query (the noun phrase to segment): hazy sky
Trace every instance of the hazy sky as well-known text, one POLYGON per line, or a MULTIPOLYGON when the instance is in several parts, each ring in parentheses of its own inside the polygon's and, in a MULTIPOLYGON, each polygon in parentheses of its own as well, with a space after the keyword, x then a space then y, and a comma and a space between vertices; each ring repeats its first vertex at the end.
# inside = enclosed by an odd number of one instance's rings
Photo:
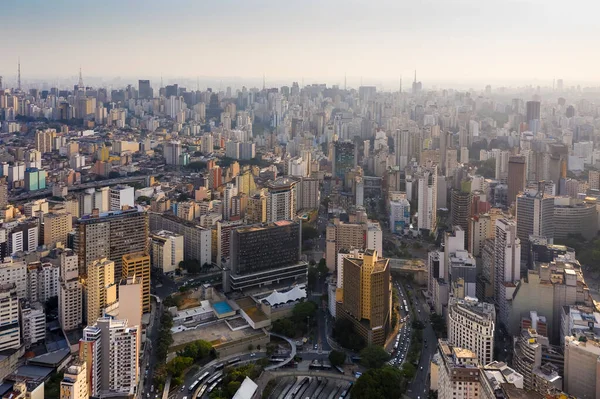
POLYGON ((352 81, 364 77, 365 84, 397 80, 402 74, 407 87, 415 69, 425 85, 438 82, 514 84, 533 81, 551 84, 553 78, 563 78, 567 85, 600 82, 600 2, 587 0, 567 2, 552 0, 241 0, 1 0, 0 5, 0 73, 7 80, 15 78, 17 59, 20 55, 23 77, 74 76, 82 66, 84 76, 123 77, 131 78, 201 76, 255 78, 265 74, 268 80, 283 79, 312 81, 316 79, 343 84, 344 72, 352 81))

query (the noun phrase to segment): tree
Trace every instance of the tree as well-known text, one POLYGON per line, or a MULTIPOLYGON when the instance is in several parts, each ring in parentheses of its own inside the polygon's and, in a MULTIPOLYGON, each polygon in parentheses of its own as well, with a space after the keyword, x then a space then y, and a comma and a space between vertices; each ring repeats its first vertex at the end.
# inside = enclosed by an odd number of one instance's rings
POLYGON ((171 374, 175 376, 181 376, 184 370, 188 368, 193 364, 194 360, 193 358, 189 357, 177 356, 167 363, 167 371, 171 374))
POLYGON ((405 362, 401 370, 403 377, 407 380, 412 380, 416 375, 416 371, 417 373, 416 367, 412 364, 408 362, 405 362))
POLYGON ((323 278, 324 277, 329 273, 329 270, 327 266, 326 261, 323 257, 319 262, 317 266, 317 270, 319 275, 319 277, 323 278))
POLYGON ((443 337, 446 333, 446 326, 444 318, 436 313, 433 313, 430 315, 430 319, 432 327, 438 337, 443 337))
POLYGON ((394 398, 401 398, 405 390, 406 382, 403 378, 399 369, 387 366, 379 369, 371 369, 362 374, 353 386, 351 392, 351 396, 357 398, 381 399, 394 398))
POLYGON ((295 305, 292 311, 292 318, 294 322, 299 323, 305 323, 307 318, 307 317, 314 318, 317 310, 317 306, 314 302, 308 301, 304 301, 306 302, 301 302, 295 305))
POLYGON ((390 355, 380 346, 372 345, 363 349, 360 353, 361 360, 361 364, 365 367, 370 368, 380 368, 384 366, 386 362, 390 359, 390 355))
POLYGON ((319 234, 317 230, 313 227, 307 224, 303 223, 302 226, 302 240, 304 241, 308 240, 312 240, 318 237, 319 234))
POLYGON ((334 366, 342 366, 345 362, 346 358, 346 354, 345 353, 340 351, 332 350, 329 354, 329 359, 330 363, 334 366))
POLYGON ((110 171, 108 175, 108 178, 111 179, 119 178, 120 177, 120 173, 115 171, 110 171))
POLYGON ((309 291, 313 291, 317 282, 318 278, 318 273, 319 275, 317 268, 314 266, 310 266, 308 267, 307 278, 307 287, 309 291))
POLYGON ((247 349, 249 350, 247 351, 253 351, 254 349, 254 348, 253 344, 249 344, 247 349))

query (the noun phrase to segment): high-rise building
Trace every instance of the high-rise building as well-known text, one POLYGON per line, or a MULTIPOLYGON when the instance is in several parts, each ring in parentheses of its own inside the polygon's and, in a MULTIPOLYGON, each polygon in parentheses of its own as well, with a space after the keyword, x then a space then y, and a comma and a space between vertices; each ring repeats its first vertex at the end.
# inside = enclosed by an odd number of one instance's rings
POLYGON ((581 398, 600 398, 600 337, 593 333, 565 337, 564 356, 564 390, 574 397, 581 398))
POLYGON ((129 327, 126 320, 115 320, 111 318, 99 318, 95 325, 86 327, 83 332, 83 337, 80 341, 80 357, 86 364, 88 391, 91 396, 97 397, 109 393, 113 394, 118 393, 126 395, 134 395, 137 386, 139 375, 138 353, 139 343, 139 335, 138 326, 129 327))
POLYGON ((504 362, 494 361, 480 368, 480 380, 482 392, 477 396, 485 399, 506 398, 510 398, 514 395, 525 394, 523 390, 523 376, 513 369, 508 366, 504 362))
MULTIPOLYGON (((530 121, 536 120, 539 121, 541 118, 541 105, 539 101, 527 101, 526 104, 526 121, 529 125, 530 121)), ((532 130, 530 126, 530 130, 532 130)))
POLYGON ((343 260, 343 283, 342 302, 337 303, 336 318, 343 318, 349 320, 353 323, 355 330, 365 341, 369 345, 384 345, 391 323, 392 300, 389 259, 379 258, 375 250, 369 249, 365 251, 362 259, 346 257, 343 260))
POLYGON ((27 349, 28 348, 37 343, 46 339, 46 316, 44 310, 39 302, 31 304, 23 304, 21 307, 21 322, 23 343, 27 349))
POLYGON ((379 253, 383 253, 382 242, 382 231, 378 222, 370 221, 366 218, 366 214, 356 215, 354 222, 345 223, 336 218, 327 226, 326 233, 326 262, 330 270, 334 270, 336 262, 337 256, 341 249, 365 249, 370 248, 374 249, 379 253))
POLYGON ((544 194, 543 190, 526 190, 524 193, 517 196, 516 205, 517 233, 523 247, 521 255, 522 259, 527 259, 530 248, 529 244, 530 236, 543 237, 552 242, 554 235, 555 226, 554 219, 554 198, 544 194))
POLYGON ((27 264, 22 261, 16 261, 11 258, 8 262, 0 264, 0 280, 1 284, 14 284, 17 296, 20 298, 28 298, 27 264))
POLYGON ((409 160, 410 144, 410 134, 409 130, 405 129, 398 129, 393 133, 394 145, 394 152, 396 160, 396 164, 402 171, 407 165, 409 160))
POLYGON ((165 230, 183 236, 184 240, 183 248, 185 260, 197 259, 201 265, 211 262, 211 230, 205 228, 198 224, 181 219, 173 215, 150 212, 149 216, 150 218, 150 228, 152 232, 165 230))
POLYGON ((516 199, 517 195, 525 189, 526 179, 526 160, 524 156, 510 156, 508 164, 508 180, 507 178, 508 188, 507 200, 509 207, 516 199))
POLYGON ((448 305, 448 318, 447 322, 448 334, 448 342, 456 346, 468 349, 475 353, 480 364, 487 364, 492 361, 494 352, 495 309, 493 305, 483 302, 479 302, 476 298, 467 298, 463 299, 451 298, 448 305))
POLYGON ((298 182, 295 180, 287 177, 283 177, 275 180, 267 182, 265 186, 268 190, 267 195, 267 221, 268 223, 285 220, 291 220, 295 219, 297 208, 298 210, 297 186, 298 182))
POLYGON ((588 178, 589 188, 592 189, 599 190, 600 188, 600 171, 590 170, 589 173, 588 178))
POLYGON ((344 181, 346 173, 356 166, 356 151, 355 144, 351 142, 336 141, 333 145, 332 176, 344 181))
POLYGON ((389 202, 390 213, 390 217, 389 222, 390 230, 394 233, 402 233, 406 229, 410 227, 410 203, 405 197, 389 202))
POLYGON ((152 99, 153 97, 153 90, 150 84, 150 80, 138 80, 138 94, 140 99, 152 99))
POLYGON ((110 188, 110 210, 115 211, 122 210, 125 205, 132 209, 135 205, 134 187, 122 185, 118 185, 110 188))
POLYGON ((96 210, 89 215, 85 215, 77 221, 74 244, 74 249, 79 256, 80 275, 86 275, 86 266, 97 259, 106 258, 114 261, 115 265, 114 270, 117 281, 122 277, 121 268, 123 255, 130 253, 142 252, 149 253, 149 240, 148 215, 140 206, 132 209, 100 213, 96 210))
POLYGON ((88 391, 86 363, 80 360, 77 360, 71 364, 64 373, 63 379, 60 385, 60 399, 86 399, 90 397, 88 391))
POLYGON ((142 279, 143 295, 142 309, 144 313, 150 312, 150 275, 151 265, 150 256, 146 253, 141 252, 137 253, 125 254, 123 257, 122 278, 125 279, 129 277, 134 276, 142 279))
POLYGON ((301 260, 301 224, 293 221, 281 221, 265 225, 257 225, 245 227, 237 227, 231 231, 231 271, 228 279, 224 279, 228 284, 228 290, 241 290, 256 286, 267 285, 273 282, 296 281, 302 282, 306 279, 307 263, 301 260))
POLYGON ((554 197, 554 212, 553 216, 555 228, 554 231, 554 239, 565 239, 572 235, 580 234, 585 240, 591 240, 598 234, 598 211, 596 205, 567 197, 554 197))
POLYGON ((507 327, 510 309, 508 301, 512 296, 516 287, 515 282, 520 279, 520 275, 521 244, 517 234, 517 227, 514 221, 503 218, 496 220, 495 229, 494 257, 493 264, 495 269, 494 276, 494 298, 500 310, 498 316, 499 321, 507 327))
POLYGON ((0 336, 0 350, 13 349, 18 349, 21 345, 21 334, 19 310, 19 298, 17 294, 16 288, 14 283, 3 283, 0 287, 0 325, 2 325, 2 333, 0 336))
POLYGON ((58 297, 58 310, 59 322, 64 331, 70 331, 78 328, 82 325, 83 305, 82 297, 83 293, 81 284, 79 280, 78 255, 70 249, 65 249, 60 252, 60 271, 58 297))
POLYGON ((101 331, 96 325, 91 325, 84 328, 83 331, 82 337, 79 342, 79 357, 85 364, 87 389, 89 396, 99 396, 102 386, 101 384, 102 380, 101 376, 102 368, 102 354, 101 331))
POLYGON ((91 324, 103 315, 104 309, 109 305, 117 301, 117 297, 116 286, 114 278, 115 274, 114 272, 115 262, 103 258, 91 262, 87 265, 85 285, 86 303, 86 310, 85 314, 87 323, 91 324))
POLYGON ((297 186, 299 190, 297 195, 298 201, 297 209, 315 209, 319 208, 320 204, 320 199, 319 180, 315 178, 302 178, 300 182, 297 186))
POLYGON ((537 333, 535 326, 533 328, 523 329, 520 335, 515 339, 513 355, 513 368, 523 376, 525 389, 536 391, 541 394, 545 394, 549 391, 562 390, 563 386, 562 373, 564 359, 561 348, 550 346, 548 338, 537 333))
POLYGON ((436 228, 437 218, 437 182, 438 178, 437 173, 437 166, 430 171, 424 172, 423 175, 418 178, 418 221, 417 226, 419 230, 426 230, 432 232, 434 232, 436 228))
POLYGON ((480 399, 482 391, 480 381, 480 371, 477 355, 469 349, 451 345, 449 342, 440 339, 438 345, 439 361, 438 394, 438 399, 480 399))
POLYGON ((183 153, 181 142, 177 141, 171 141, 164 144, 163 154, 167 165, 186 166, 189 162, 189 154, 183 153))
POLYGON ((36 144, 35 146, 36 150, 42 153, 42 154, 52 152, 54 143, 53 142, 56 135, 56 130, 52 129, 47 129, 45 130, 39 130, 36 132, 35 139, 36 144))
POLYGON ((46 247, 50 249, 54 248, 59 242, 66 246, 68 234, 72 231, 72 220, 73 218, 71 214, 63 212, 64 213, 50 213, 45 215, 43 221, 43 242, 46 247))
POLYGON ((465 233, 465 242, 464 248, 468 248, 468 241, 470 230, 470 226, 469 219, 471 215, 472 195, 468 190, 463 190, 453 189, 451 192, 451 222, 452 226, 460 226, 465 233))
POLYGON ((184 260, 184 236, 179 234, 163 230, 151 235, 151 252, 152 268, 160 270, 163 273, 168 273, 173 272, 179 267, 179 263, 184 260))

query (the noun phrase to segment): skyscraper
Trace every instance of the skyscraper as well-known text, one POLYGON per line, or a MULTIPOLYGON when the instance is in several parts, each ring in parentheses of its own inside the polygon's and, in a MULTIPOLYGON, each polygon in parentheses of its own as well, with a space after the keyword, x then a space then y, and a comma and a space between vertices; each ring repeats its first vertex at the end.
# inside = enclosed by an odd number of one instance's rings
POLYGON ((460 226, 465 233, 464 248, 468 248, 468 241, 471 225, 470 227, 469 219, 471 215, 472 196, 471 191, 454 189, 451 192, 451 216, 452 226, 460 226))
POLYGON ((516 199, 517 195, 525 189, 526 177, 526 161, 524 156, 510 156, 508 164, 508 184, 507 205, 510 206, 516 199))
POLYGON ((499 321, 507 327, 510 308, 509 310, 508 298, 512 298, 516 286, 515 281, 519 280, 521 275, 520 261, 521 257, 521 243, 517 235, 517 227, 515 221, 503 218, 496 220, 495 230, 494 259, 492 263, 495 270, 494 276, 495 294, 495 300, 500 310, 499 315, 499 321))
POLYGON ((19 308, 19 298, 14 283, 6 283, 1 285, 0 286, 0 305, 2 309, 0 313, 0 325, 2 325, 2 333, 0 336, 0 350, 13 349, 18 349, 21 345, 21 334, 19 308))
POLYGON ((130 209, 101 213, 96 209, 89 215, 85 215, 77 221, 74 248, 79 256, 79 275, 86 275, 86 266, 95 260, 102 258, 106 258, 115 261, 114 278, 118 281, 122 277, 121 268, 123 254, 141 252, 148 253, 149 249, 148 233, 148 214, 140 207, 130 209))
POLYGON ((349 320, 353 323, 356 333, 360 335, 368 345, 384 345, 390 327, 392 306, 391 301, 391 287, 389 259, 379 258, 376 250, 369 249, 365 251, 362 259, 347 257, 343 258, 343 301, 338 303, 336 311, 336 318, 343 318, 349 320))
POLYGON ((437 182, 438 178, 437 173, 437 165, 430 170, 423 173, 418 179, 418 229, 427 230, 431 232, 435 231, 437 220, 437 182))
POLYGON ((340 141, 336 141, 333 146, 332 174, 334 178, 342 179, 340 180, 345 181, 345 174, 356 166, 356 157, 355 150, 356 152, 355 144, 349 141, 344 142, 340 141))
POLYGON ((66 331, 70 331, 80 327, 82 323, 83 308, 82 305, 82 287, 79 281, 78 260, 78 255, 70 249, 65 249, 60 252, 60 258, 61 262, 58 295, 58 311, 60 326, 66 331))
POLYGON ((149 99, 153 98, 153 90, 151 86, 150 85, 150 81, 148 80, 139 80, 138 83, 138 94, 140 99, 149 99))
POLYGON ((516 203, 517 234, 523 247, 521 255, 522 259, 527 259, 530 251, 530 236, 541 237, 545 238, 552 244, 554 237, 554 197, 545 195, 541 182, 539 190, 526 190, 524 193, 517 196, 516 203))

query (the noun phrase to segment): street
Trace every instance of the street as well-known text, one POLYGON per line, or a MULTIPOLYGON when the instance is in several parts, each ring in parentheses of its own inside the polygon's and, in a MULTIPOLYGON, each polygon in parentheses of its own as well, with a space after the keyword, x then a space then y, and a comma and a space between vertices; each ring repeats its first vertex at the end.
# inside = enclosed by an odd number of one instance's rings
POLYGON ((407 391, 407 395, 414 399, 426 398, 428 396, 430 384, 429 381, 431 360, 437 349, 437 338, 434 331, 429 322, 429 311, 423 307, 424 301, 420 296, 415 288, 411 286, 407 289, 412 293, 413 303, 416 313, 416 319, 422 322, 425 327, 423 330, 423 343, 421 355, 417 370, 417 374, 413 380, 409 385, 407 391))

